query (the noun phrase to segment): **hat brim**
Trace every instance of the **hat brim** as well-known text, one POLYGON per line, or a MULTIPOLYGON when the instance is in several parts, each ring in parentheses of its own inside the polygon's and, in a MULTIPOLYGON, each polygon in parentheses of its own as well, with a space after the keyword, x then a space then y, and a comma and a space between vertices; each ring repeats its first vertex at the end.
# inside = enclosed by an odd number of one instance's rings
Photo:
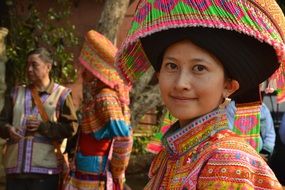
POLYGON ((260 41, 252 37, 233 31, 221 29, 197 27, 195 28, 182 28, 170 29, 158 32, 140 39, 144 50, 150 62, 156 71, 159 71, 164 51, 173 43, 186 39, 190 39, 193 43, 217 57, 220 60, 224 67, 225 71, 229 78, 237 80, 240 85, 240 89, 232 97, 236 97, 241 95, 251 89, 256 87, 265 80, 270 77, 279 66, 278 60, 274 48, 268 44, 260 41))

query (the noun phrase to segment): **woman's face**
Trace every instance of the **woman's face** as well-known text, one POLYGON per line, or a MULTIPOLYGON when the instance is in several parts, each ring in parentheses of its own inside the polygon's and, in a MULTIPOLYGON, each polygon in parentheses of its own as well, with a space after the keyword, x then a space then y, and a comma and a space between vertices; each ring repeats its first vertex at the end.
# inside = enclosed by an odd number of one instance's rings
POLYGON ((219 106, 225 97, 227 97, 235 91, 231 80, 226 80, 223 67, 219 60, 209 53, 194 44, 189 40, 184 40, 171 45, 167 48, 163 56, 160 72, 158 73, 159 85, 163 101, 173 116, 179 119, 181 126, 184 126, 192 120, 210 112, 219 106))

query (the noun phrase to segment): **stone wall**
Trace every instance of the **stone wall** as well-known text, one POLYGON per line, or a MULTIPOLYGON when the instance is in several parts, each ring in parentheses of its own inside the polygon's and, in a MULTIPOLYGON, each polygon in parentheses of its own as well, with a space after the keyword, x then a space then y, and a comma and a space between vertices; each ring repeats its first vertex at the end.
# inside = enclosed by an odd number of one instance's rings
MULTIPOLYGON (((8 33, 8 30, 5 28, 1 28, 0 26, 0 110, 2 110, 4 103, 5 92, 6 88, 5 79, 5 64, 7 60, 6 54, 5 39, 8 33)), ((3 139, 0 139, 0 186, 1 188, 5 180, 4 176, 5 176, 3 167, 2 162, 2 155, 5 142, 3 139)))
POLYGON ((5 28, 1 28, 0 26, 0 110, 2 110, 4 103, 4 94, 6 89, 5 78, 5 63, 7 59, 6 54, 5 42, 5 38, 8 33, 8 30, 5 28))

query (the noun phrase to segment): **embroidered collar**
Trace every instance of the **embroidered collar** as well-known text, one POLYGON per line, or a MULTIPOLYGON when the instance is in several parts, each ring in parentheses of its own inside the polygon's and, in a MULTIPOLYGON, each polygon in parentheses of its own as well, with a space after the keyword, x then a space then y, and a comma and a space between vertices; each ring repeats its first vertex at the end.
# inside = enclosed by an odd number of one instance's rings
POLYGON ((180 155, 190 150, 194 147, 203 142, 215 134, 219 131, 228 128, 226 115, 224 110, 218 109, 203 116, 195 120, 182 128, 179 127, 179 123, 177 122, 169 129, 163 137, 162 141, 168 152, 173 155, 180 155))

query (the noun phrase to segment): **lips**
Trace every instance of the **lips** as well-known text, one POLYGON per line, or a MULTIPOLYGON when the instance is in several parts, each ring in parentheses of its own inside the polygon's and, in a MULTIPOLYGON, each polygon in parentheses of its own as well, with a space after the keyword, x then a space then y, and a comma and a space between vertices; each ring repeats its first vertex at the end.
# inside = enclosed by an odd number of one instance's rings
POLYGON ((186 100, 194 100, 198 98, 194 98, 186 96, 180 96, 172 95, 170 96, 172 99, 179 100, 183 100, 181 101, 186 100))
POLYGON ((34 77, 34 75, 32 74, 28 74, 28 78, 31 79, 35 78, 34 77))

